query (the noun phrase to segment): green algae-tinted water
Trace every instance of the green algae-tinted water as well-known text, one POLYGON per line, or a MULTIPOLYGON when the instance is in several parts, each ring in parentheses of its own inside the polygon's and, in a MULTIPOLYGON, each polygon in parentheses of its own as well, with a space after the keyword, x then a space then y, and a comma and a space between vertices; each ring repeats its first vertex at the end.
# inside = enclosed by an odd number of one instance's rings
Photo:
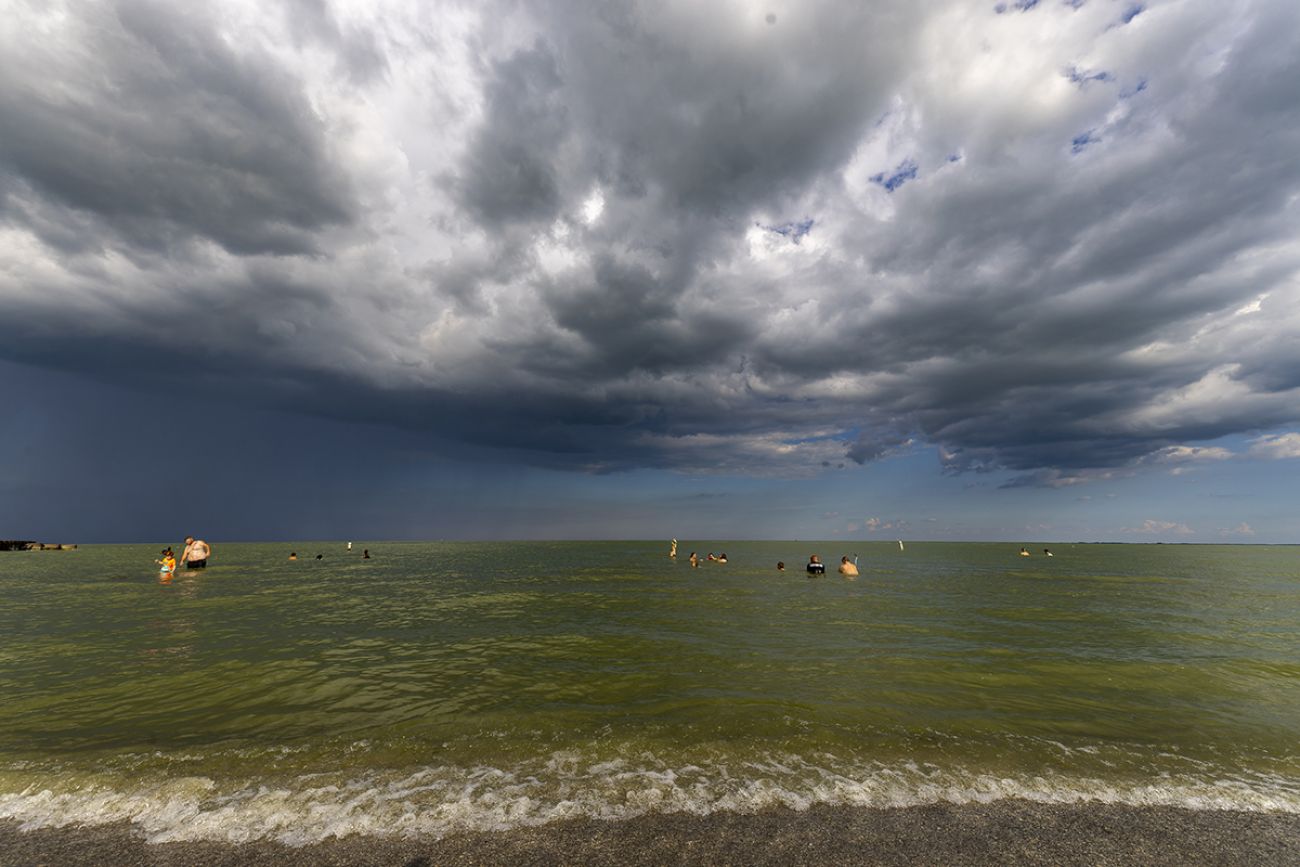
POLYGON ((507 828, 576 816, 624 817, 652 811, 744 810, 823 803, 885 806, 1009 797, 1300 812, 1300 547, 1053 545, 1054 558, 1015 556, 1019 545, 936 543, 683 542, 675 562, 663 542, 449 543, 339 543, 217 544, 209 569, 162 584, 152 563, 159 546, 88 546, 75 551, 0 554, 0 815, 34 826, 130 820, 153 840, 273 838, 298 843, 355 832, 443 834, 459 830, 507 828), (843 553, 860 555, 860 578, 806 577, 801 566, 814 549, 833 565, 843 553), (728 552, 729 563, 689 568, 690 549, 728 552))

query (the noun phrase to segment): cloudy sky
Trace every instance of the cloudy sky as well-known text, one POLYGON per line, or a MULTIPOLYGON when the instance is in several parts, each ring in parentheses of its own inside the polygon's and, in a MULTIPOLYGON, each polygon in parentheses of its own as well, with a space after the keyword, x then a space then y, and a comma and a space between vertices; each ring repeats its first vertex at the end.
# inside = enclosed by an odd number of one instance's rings
POLYGON ((1293 0, 927 0, 599 3, 312 0, 227 2, 0 0, 0 455, 0 536, 69 541, 170 539, 191 531, 216 539, 371 538, 804 538, 1300 542, 1300 13, 1293 0))

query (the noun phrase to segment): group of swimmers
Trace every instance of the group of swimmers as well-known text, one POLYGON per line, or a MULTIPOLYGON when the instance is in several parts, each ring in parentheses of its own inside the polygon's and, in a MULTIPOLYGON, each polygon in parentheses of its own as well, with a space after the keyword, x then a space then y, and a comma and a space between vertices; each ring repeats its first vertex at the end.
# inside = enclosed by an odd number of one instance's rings
MULTIPOLYGON (((855 557, 852 561, 846 554, 841 559, 838 569, 839 573, 847 577, 857 577, 859 573, 855 557)), ((812 554, 806 567, 806 572, 810 575, 825 575, 825 565, 817 554, 812 554)), ((777 566, 778 571, 785 571, 785 565, 783 561, 778 561, 777 566)))
MULTIPOLYGON (((291 552, 288 557, 289 561, 294 561, 298 560, 298 556, 296 552, 291 552)), ((368 549, 363 549, 362 559, 371 559, 368 549)), ((318 554, 314 556, 316 560, 324 560, 324 554, 318 554)), ((347 551, 351 552, 353 543, 349 541, 347 544, 347 551)))
MULTIPOLYGON (((714 562, 720 564, 726 564, 728 560, 726 552, 716 555, 710 551, 705 559, 701 559, 693 550, 687 559, 693 568, 698 568, 701 562, 714 562)), ((858 577, 857 557, 851 559, 846 555, 841 558, 838 572, 847 577, 858 577)), ((825 574, 825 567, 818 554, 812 554, 806 567, 806 572, 810 575, 820 575, 825 574)), ((670 558, 676 559, 677 540, 673 539, 669 554, 670 558)), ((784 561, 778 561, 777 570, 783 573, 786 569, 784 561)))
MULTIPOLYGON (((188 535, 185 540, 185 547, 181 558, 187 570, 201 569, 206 567, 208 558, 211 554, 211 546, 203 540, 198 540, 188 535)), ((173 549, 169 546, 160 551, 160 558, 154 562, 160 566, 160 577, 165 582, 170 581, 176 570, 178 561, 173 549)), ((372 559, 368 549, 363 549, 362 559, 372 559)), ((297 552, 290 552, 288 559, 294 561, 298 559, 297 552)), ((324 554, 316 554, 315 559, 320 560, 324 559, 324 554)), ((353 543, 349 541, 346 549, 351 552, 353 543)))
MULTIPOLYGON (((185 539, 185 545, 180 560, 184 565, 186 570, 195 570, 205 568, 212 550, 210 545, 204 541, 188 535, 185 539)), ((172 548, 168 546, 160 552, 160 559, 155 561, 160 567, 160 577, 164 582, 169 581, 176 571, 178 560, 172 548)))

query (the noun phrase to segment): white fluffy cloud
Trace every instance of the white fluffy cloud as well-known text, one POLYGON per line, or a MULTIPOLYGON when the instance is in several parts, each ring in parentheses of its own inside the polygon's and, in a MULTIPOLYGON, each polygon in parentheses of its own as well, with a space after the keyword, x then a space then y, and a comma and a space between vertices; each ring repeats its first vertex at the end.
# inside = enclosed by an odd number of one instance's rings
POLYGON ((1143 520, 1142 525, 1132 528, 1128 527, 1122 528, 1122 532, 1134 534, 1151 535, 1175 535, 1182 536, 1191 535, 1195 532, 1184 523, 1151 519, 1143 520))
POLYGON ((1277 459, 1300 458, 1300 433, 1291 432, 1285 434, 1266 436, 1258 438, 1253 442, 1249 450, 1250 456, 1268 459, 1277 459))

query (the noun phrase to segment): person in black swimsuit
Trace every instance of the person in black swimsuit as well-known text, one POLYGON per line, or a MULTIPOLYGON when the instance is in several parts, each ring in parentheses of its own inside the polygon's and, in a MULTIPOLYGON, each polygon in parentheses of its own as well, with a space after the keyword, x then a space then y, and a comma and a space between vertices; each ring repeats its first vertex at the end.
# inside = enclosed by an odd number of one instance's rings
POLYGON ((185 541, 185 547, 181 558, 184 563, 186 569, 201 569, 206 567, 208 558, 211 554, 211 547, 202 540, 197 540, 192 536, 186 536, 185 541))

